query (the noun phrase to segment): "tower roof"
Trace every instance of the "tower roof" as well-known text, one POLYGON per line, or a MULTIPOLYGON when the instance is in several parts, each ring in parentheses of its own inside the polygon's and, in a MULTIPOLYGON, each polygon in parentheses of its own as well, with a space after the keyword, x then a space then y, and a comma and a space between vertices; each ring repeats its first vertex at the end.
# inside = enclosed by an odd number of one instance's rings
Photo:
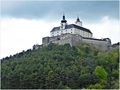
POLYGON ((80 22, 80 20, 78 16, 77 18, 77 22, 80 22))
POLYGON ((63 15, 63 20, 61 20, 61 23, 66 23, 67 21, 65 19, 65 15, 63 15))

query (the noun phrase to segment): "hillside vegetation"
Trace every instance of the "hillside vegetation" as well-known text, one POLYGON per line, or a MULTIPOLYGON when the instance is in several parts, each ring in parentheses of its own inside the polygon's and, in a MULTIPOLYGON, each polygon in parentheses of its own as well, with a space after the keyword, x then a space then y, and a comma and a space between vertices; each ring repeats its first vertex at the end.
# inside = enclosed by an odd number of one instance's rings
POLYGON ((119 87, 119 57, 118 48, 115 48, 109 51, 105 52, 103 52, 94 48, 93 46, 86 44, 80 44, 77 46, 70 47, 72 46, 68 45, 70 44, 60 45, 51 44, 47 46, 36 50, 30 50, 22 52, 13 56, 2 59, 1 64, 1 87, 4 89, 35 89, 39 88, 44 89, 118 89, 119 87))

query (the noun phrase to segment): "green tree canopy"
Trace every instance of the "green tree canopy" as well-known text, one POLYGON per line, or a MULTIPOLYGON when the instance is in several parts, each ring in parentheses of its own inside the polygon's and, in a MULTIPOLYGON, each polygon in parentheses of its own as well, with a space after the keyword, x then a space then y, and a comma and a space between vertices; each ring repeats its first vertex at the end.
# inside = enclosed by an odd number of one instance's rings
POLYGON ((21 52, 9 57, 3 58, 1 61, 1 88, 4 89, 80 89, 84 88, 89 89, 102 89, 100 88, 109 89, 118 89, 119 87, 119 80, 118 82, 119 74, 119 59, 118 48, 112 49, 106 52, 100 51, 95 48, 91 45, 82 43, 77 46, 72 46, 72 48, 69 44, 61 45, 51 44, 42 48, 30 50, 30 49, 26 51, 21 52), (103 82, 100 81, 105 81, 104 85, 103 86, 103 82))

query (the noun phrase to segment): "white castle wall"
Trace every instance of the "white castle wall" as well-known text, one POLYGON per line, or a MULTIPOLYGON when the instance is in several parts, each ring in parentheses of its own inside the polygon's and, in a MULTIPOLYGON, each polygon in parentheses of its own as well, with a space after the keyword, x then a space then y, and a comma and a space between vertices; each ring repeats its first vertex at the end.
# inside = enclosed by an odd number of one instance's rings
POLYGON ((72 29, 62 29, 58 31, 55 31, 51 32, 51 36, 57 36, 63 34, 69 33, 74 34, 74 28, 70 28, 72 29))
POLYGON ((83 37, 92 37, 92 34, 88 32, 85 32, 85 31, 74 28, 74 34, 78 34, 82 36, 83 37))
POLYGON ((51 32, 51 36, 53 37, 54 36, 58 36, 59 35, 68 33, 73 34, 78 34, 82 36, 83 37, 92 37, 92 34, 88 32, 86 32, 82 30, 74 28, 70 28, 72 29, 62 29, 58 31, 55 31, 51 32))

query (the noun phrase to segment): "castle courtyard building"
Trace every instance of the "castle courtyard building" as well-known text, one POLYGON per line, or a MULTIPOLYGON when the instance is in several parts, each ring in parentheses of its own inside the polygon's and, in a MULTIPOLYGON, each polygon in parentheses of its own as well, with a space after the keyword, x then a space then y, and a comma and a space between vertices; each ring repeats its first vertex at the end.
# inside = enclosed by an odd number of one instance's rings
POLYGON ((50 32, 51 36, 49 37, 45 37, 42 39, 42 43, 44 47, 45 46, 51 43, 55 43, 60 45, 64 45, 64 44, 68 43, 72 46, 74 46, 80 43, 86 43, 94 45, 94 47, 104 51, 109 50, 111 46, 111 40, 108 38, 99 39, 91 37, 93 36, 93 33, 88 29, 82 26, 82 21, 80 21, 79 16, 75 22, 75 24, 67 24, 67 20, 65 19, 65 15, 63 15, 63 17, 61 21, 60 26, 56 27, 53 28, 50 32))
POLYGON ((69 24, 68 26, 66 19, 65 21, 65 17, 63 14, 63 20, 61 20, 61 26, 57 27, 55 27, 50 31, 52 32, 50 32, 52 37, 55 36, 56 36, 68 33, 73 34, 78 34, 82 36, 83 37, 92 37, 92 33, 89 29, 82 27, 82 23, 79 19, 78 17, 75 23, 76 24, 69 24))

